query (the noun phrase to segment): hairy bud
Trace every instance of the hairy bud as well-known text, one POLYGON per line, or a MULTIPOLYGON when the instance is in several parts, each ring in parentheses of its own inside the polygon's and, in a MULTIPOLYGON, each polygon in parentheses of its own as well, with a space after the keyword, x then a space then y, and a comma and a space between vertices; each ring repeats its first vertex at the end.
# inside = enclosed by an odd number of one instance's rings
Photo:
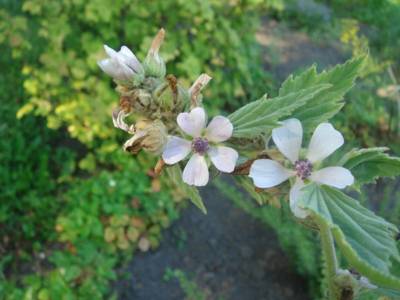
POLYGON ((159 54, 159 50, 162 43, 164 39, 165 33, 164 29, 161 28, 153 40, 150 48, 143 64, 145 70, 145 74, 148 76, 158 77, 163 78, 166 74, 166 67, 164 61, 159 54))

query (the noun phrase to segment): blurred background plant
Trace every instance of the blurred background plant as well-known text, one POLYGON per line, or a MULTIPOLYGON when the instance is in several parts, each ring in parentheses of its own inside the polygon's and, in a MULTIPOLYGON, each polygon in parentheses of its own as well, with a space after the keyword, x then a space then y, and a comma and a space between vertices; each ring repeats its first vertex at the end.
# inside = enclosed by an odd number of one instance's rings
MULTIPOLYGON (((147 173, 154 164, 153 158, 144 155, 134 158, 119 150, 125 136, 112 126, 111 112, 118 102, 111 79, 101 73, 95 61, 105 57, 101 45, 106 44, 116 48, 125 43, 143 60, 153 36, 161 26, 166 29, 167 37, 161 51, 167 62, 167 73, 174 73, 187 87, 201 73, 206 72, 214 78, 204 94, 211 115, 220 109, 228 111, 265 93, 276 93, 274 75, 263 69, 261 49, 254 36, 264 17, 283 23, 291 29, 304 31, 315 41, 335 40, 348 57, 369 51, 370 57, 362 78, 346 97, 350 101, 334 121, 353 146, 387 145, 400 156, 400 105, 399 86, 400 0, 335 0, 331 1, 259 0, 165 0, 161 1, 103 0, 3 0, 0 5, 0 44, 2 48, 0 86, 0 184, 0 299, 101 299, 110 294, 110 281, 116 279, 115 268, 128 259, 136 248, 142 251, 157 248, 161 238, 161 231, 178 217, 182 197, 169 189, 159 190, 166 184, 147 173)), ((314 297, 319 297, 320 264, 312 254, 316 252, 314 237, 277 213, 269 204, 259 208, 240 201, 230 193, 234 202, 275 229, 283 247, 291 256, 299 272, 308 277, 314 297), (294 238, 288 239, 288 232, 294 233, 294 238)), ((362 192, 361 200, 396 224, 400 224, 399 182, 386 180, 362 192)), ((230 188, 221 185, 221 189, 229 193, 230 188)))

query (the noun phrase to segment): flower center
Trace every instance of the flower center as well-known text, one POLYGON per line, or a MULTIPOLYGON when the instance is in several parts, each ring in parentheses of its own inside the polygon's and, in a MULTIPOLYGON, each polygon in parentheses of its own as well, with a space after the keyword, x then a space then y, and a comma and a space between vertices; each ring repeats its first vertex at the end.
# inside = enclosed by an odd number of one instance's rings
POLYGON ((209 148, 209 144, 207 139, 201 138, 195 138, 192 142, 192 147, 193 151, 200 154, 204 154, 209 148))
POLYGON ((310 161, 306 159, 302 160, 297 160, 294 165, 296 171, 296 175, 302 179, 303 180, 307 179, 310 176, 313 169, 313 167, 310 161))

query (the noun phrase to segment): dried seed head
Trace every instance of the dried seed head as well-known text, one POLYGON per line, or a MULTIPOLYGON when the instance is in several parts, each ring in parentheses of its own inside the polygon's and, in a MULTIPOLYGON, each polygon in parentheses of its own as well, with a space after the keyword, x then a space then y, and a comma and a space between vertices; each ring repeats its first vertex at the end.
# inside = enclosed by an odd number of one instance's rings
POLYGON ((147 152, 157 155, 161 153, 164 147, 167 142, 168 137, 166 128, 162 122, 158 120, 154 121, 143 120, 136 123, 136 131, 135 135, 124 144, 124 150, 132 153, 137 154, 142 148, 147 152))

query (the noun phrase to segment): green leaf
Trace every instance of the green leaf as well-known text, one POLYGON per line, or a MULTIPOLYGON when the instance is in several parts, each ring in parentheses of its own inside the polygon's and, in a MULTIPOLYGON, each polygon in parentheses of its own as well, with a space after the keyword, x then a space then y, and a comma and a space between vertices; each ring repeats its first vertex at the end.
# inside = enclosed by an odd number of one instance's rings
POLYGON ((168 177, 178 189, 182 191, 191 201, 195 206, 197 206, 205 215, 207 212, 206 208, 197 189, 197 188, 190 186, 186 184, 182 181, 182 172, 180 166, 177 164, 174 165, 166 168, 166 171, 168 175, 168 177))
POLYGON ((293 92, 301 89, 305 89, 320 84, 329 84, 332 86, 322 93, 315 94, 313 98, 308 101, 302 106, 293 111, 292 117, 300 120, 305 131, 311 130, 321 123, 327 120, 336 114, 344 106, 343 98, 345 94, 354 84, 355 80, 362 70, 366 56, 361 56, 352 59, 327 71, 324 71, 318 74, 314 65, 302 73, 296 76, 291 75, 282 85, 279 91, 279 97, 288 95, 293 92))
POLYGON ((385 287, 398 289, 400 286, 400 279, 390 274, 391 258, 399 259, 399 255, 394 236, 397 231, 396 227, 362 206, 354 199, 346 195, 339 190, 326 186, 312 183, 304 188, 301 196, 299 199, 299 205, 311 211, 328 224, 331 228, 336 241, 342 252, 350 264, 356 268, 358 272, 366 276, 375 283, 385 287))
POLYGON ((249 138, 264 134, 278 125, 278 121, 285 117, 289 116, 293 111, 306 103, 317 95, 322 93, 331 86, 328 84, 318 84, 304 89, 300 89, 286 95, 268 99, 266 95, 260 99, 244 106, 233 113, 228 117, 232 123, 234 127, 233 137, 239 137, 249 138))
POLYGON ((374 182, 379 177, 391 177, 400 175, 400 158, 396 157, 392 157, 385 153, 388 149, 384 147, 375 147, 377 148, 361 149, 354 149, 346 154, 342 160, 341 164, 346 168, 350 170, 357 180, 358 185, 374 182))
POLYGON ((380 299, 379 296, 384 295, 390 297, 391 297, 394 299, 400 299, 400 291, 393 290, 393 289, 378 288, 374 290, 373 290, 371 294, 374 294, 376 297, 376 299, 380 299))

